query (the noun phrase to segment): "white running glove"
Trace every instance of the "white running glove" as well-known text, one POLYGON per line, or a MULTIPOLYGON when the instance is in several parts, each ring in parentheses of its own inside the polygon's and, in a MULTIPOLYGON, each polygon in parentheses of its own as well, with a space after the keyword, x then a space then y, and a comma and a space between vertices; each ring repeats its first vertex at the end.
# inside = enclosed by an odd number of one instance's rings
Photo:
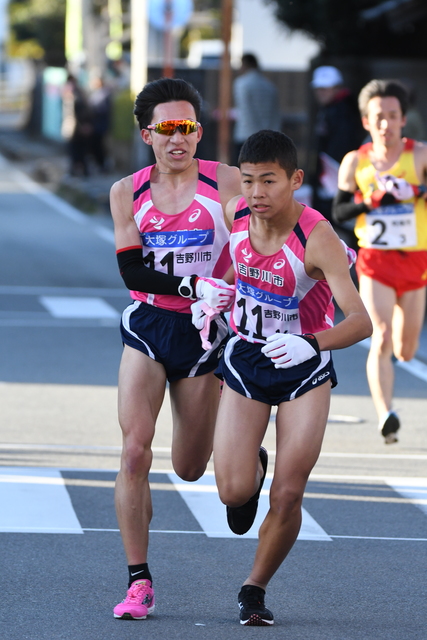
POLYGON ((319 346, 316 338, 311 334, 300 335, 276 333, 266 338, 268 343, 264 345, 261 350, 265 355, 271 359, 276 368, 290 368, 310 359, 315 356, 320 354, 319 346))
POLYGON ((414 191, 412 185, 403 179, 390 175, 380 176, 377 172, 376 177, 378 184, 378 188, 383 191, 389 193, 399 201, 409 200, 414 197, 414 191))
POLYGON ((232 304, 235 294, 235 289, 234 285, 230 285, 221 279, 199 277, 196 281, 196 285, 195 290, 197 298, 203 300, 208 306, 217 312, 226 311, 232 304))
POLYGON ((192 315, 192 324, 199 330, 203 349, 207 350, 211 349, 212 345, 209 341, 210 325, 212 320, 220 315, 215 310, 211 308, 202 300, 199 300, 191 305, 192 315))
POLYGON ((340 239, 341 242, 345 250, 347 256, 348 264, 349 268, 350 268, 355 264, 357 259, 357 255, 356 251, 347 245, 344 240, 340 239))

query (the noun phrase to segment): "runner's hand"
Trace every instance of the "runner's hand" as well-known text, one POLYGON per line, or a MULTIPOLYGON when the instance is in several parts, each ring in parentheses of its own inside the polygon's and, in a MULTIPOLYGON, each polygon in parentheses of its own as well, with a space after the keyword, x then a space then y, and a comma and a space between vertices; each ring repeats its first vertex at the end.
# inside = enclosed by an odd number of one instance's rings
POLYGON ((229 308, 234 298, 235 292, 235 287, 227 283, 221 279, 199 277, 196 281, 196 294, 197 298, 202 300, 210 307, 216 311, 224 311, 229 308))
POLYGON ((347 245, 344 240, 340 239, 341 242, 345 250, 348 262, 348 265, 350 269, 354 264, 355 264, 357 259, 357 255, 356 251, 347 245))
POLYGON ((203 349, 208 350, 212 348, 212 344, 209 340, 210 326, 211 321, 220 315, 214 311, 216 310, 210 308, 203 300, 199 300, 191 305, 192 315, 192 323, 199 331, 203 349))
POLYGON ((266 338, 268 343, 264 345, 261 350, 265 355, 271 359, 276 368, 290 368, 310 359, 315 356, 320 354, 319 346, 315 337, 311 334, 301 335, 276 333, 266 338))
POLYGON ((414 193, 413 186, 405 180, 388 174, 381 177, 378 173, 376 176, 379 189, 391 194, 399 201, 409 200, 414 197, 414 193))
POLYGON ((192 317, 192 323, 199 331, 203 329, 206 316, 205 312, 203 311, 202 306, 206 304, 203 300, 198 300, 191 305, 192 317))

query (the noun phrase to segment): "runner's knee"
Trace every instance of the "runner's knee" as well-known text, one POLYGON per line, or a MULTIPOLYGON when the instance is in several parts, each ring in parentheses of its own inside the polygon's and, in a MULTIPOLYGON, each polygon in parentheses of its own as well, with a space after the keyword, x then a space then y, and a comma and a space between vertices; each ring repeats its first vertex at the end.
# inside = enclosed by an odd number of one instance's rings
POLYGON ((411 340, 410 342, 405 342, 400 344, 394 348, 394 354, 397 360, 406 362, 411 360, 415 355, 418 348, 418 340, 415 342, 411 340))
POLYGON ((253 486, 244 485, 239 478, 231 478, 230 480, 223 482, 217 482, 218 489, 220 500, 226 505, 230 507, 238 507, 244 504, 254 495, 255 491, 253 486))
POLYGON ((136 439, 128 436, 124 440, 121 461, 121 471, 133 475, 147 475, 151 467, 152 459, 152 452, 150 444, 143 444, 136 439))
POLYGON ((371 351, 376 351, 380 355, 384 355, 391 354, 393 348, 392 337, 392 333, 390 328, 385 326, 380 326, 374 328, 371 341, 371 351))
POLYGON ((197 481, 201 477, 202 477, 206 469, 207 462, 195 460, 195 461, 188 460, 186 461, 179 460, 177 461, 173 460, 173 467, 176 474, 183 480, 189 482, 193 482, 197 481))
POLYGON ((285 521, 295 512, 300 510, 303 498, 304 488, 290 487, 282 486, 276 488, 272 486, 270 492, 270 509, 273 513, 284 521, 285 521))

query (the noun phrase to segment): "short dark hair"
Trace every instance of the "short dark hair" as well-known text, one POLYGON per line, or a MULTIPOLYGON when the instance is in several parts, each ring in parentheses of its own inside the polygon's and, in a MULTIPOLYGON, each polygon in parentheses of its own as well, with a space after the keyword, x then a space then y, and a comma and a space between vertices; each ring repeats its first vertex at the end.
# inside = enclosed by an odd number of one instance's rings
POLYGON ((151 122, 155 107, 159 104, 175 101, 187 101, 193 106, 196 116, 196 120, 200 119, 202 100, 201 96, 194 86, 182 79, 178 78, 161 78, 146 84, 136 98, 133 112, 137 120, 141 130, 147 127, 151 122))
POLYGON ((243 65, 248 68, 258 69, 259 66, 257 58, 254 54, 250 53, 246 53, 242 55, 241 61, 242 65, 243 65))
POLYGON ((366 116, 368 104, 371 99, 377 97, 395 97, 399 101, 402 113, 404 116, 406 114, 408 107, 408 92, 404 85, 397 80, 393 80, 373 79, 366 85, 362 89, 359 94, 358 101, 359 110, 362 117, 366 116))
POLYGON ((289 179, 298 168, 297 151, 294 142, 288 136, 281 132, 272 130, 261 130, 251 135, 244 143, 239 154, 238 163, 239 167, 244 163, 257 164, 267 162, 277 162, 286 172, 289 179))

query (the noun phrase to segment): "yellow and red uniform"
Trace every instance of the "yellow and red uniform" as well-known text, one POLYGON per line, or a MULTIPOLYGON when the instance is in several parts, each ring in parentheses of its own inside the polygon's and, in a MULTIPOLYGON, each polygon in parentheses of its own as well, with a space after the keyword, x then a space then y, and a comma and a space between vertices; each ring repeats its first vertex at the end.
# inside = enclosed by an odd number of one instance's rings
MULTIPOLYGON (((355 231, 360 248, 356 268, 358 275, 365 275, 395 289, 398 296, 407 291, 427 286, 427 202, 423 199, 415 196, 407 200, 380 206, 358 216, 356 220, 355 231)), ((363 198, 369 197, 380 188, 377 177, 388 175, 403 179, 411 185, 421 185, 416 173, 414 158, 414 140, 406 139, 403 151, 394 165, 386 171, 380 172, 373 166, 369 156, 373 143, 364 144, 358 151, 358 162, 355 174, 355 180, 363 198)))

